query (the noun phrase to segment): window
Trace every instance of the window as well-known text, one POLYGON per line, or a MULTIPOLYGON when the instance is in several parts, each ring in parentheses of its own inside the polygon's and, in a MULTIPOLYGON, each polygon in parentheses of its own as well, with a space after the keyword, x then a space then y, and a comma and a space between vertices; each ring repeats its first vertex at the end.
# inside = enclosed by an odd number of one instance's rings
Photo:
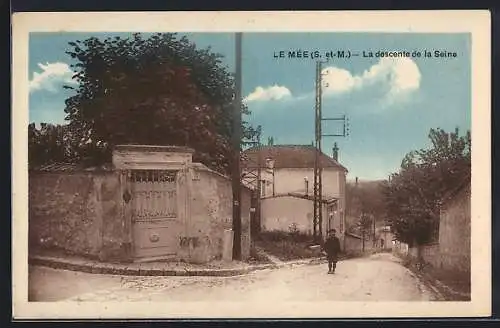
POLYGON ((261 180, 260 183, 260 185, 261 197, 265 197, 266 195, 266 182, 265 180, 261 180))

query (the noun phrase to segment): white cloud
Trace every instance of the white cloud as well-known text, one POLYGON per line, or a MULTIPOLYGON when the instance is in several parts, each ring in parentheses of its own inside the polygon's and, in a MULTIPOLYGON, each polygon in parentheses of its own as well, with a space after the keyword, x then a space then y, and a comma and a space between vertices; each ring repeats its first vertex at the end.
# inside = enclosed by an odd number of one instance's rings
POLYGON ((255 88, 255 90, 246 97, 244 99, 245 102, 261 101, 278 100, 284 99, 286 98, 290 98, 292 95, 291 91, 286 87, 277 85, 273 85, 275 86, 263 87, 259 86, 255 88))
POLYGON ((339 94, 361 89, 370 86, 378 85, 388 89, 388 97, 393 98, 418 90, 420 86, 421 76, 420 70, 414 61, 408 58, 382 58, 380 61, 359 75, 353 75, 348 71, 334 66, 323 69, 323 82, 325 94, 331 93, 335 94, 339 94))
POLYGON ((68 64, 60 62, 56 62, 54 63, 45 63, 47 64, 38 63, 38 66, 41 70, 41 72, 34 72, 33 77, 29 82, 30 91, 42 90, 46 90, 52 92, 57 92, 60 85, 64 83, 71 84, 77 84, 77 82, 71 78, 75 74, 73 72, 68 64))

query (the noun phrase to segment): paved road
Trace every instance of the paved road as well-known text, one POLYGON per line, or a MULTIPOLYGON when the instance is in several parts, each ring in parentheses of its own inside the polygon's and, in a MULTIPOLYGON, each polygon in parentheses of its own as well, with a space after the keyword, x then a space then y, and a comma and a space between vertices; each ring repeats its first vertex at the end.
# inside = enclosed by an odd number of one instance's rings
POLYGON ((96 301, 234 301, 244 299, 245 301, 274 300, 283 302, 290 301, 428 301, 435 299, 432 293, 422 284, 390 254, 377 254, 367 258, 352 259, 339 262, 336 274, 330 276, 326 272, 326 264, 318 265, 304 265, 274 270, 259 271, 247 275, 235 277, 142 277, 99 275, 74 272, 38 267, 30 267, 30 301, 52 301, 63 300, 96 301))

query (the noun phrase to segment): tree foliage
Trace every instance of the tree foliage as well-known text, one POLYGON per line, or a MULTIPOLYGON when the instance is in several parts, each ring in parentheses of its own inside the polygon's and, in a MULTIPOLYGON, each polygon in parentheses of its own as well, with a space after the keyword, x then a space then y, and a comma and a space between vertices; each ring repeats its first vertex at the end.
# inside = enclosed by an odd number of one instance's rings
MULTIPOLYGON (((361 227, 366 225, 359 222, 364 221, 360 218, 364 215, 376 221, 376 226, 384 223, 386 211, 385 210, 385 199, 383 193, 383 185, 381 181, 367 181, 356 184, 346 184, 346 204, 347 216, 356 220, 350 223, 348 229, 351 232, 361 234, 361 227)), ((369 231, 373 230, 373 221, 370 221, 369 231)))
POLYGON ((430 148, 410 152, 403 159, 400 171, 392 175, 390 181, 386 183, 385 188, 387 215, 390 224, 398 239, 411 245, 428 243, 435 240, 439 223, 440 205, 443 198, 449 191, 458 187, 465 179, 470 178, 471 162, 471 137, 469 131, 462 137, 457 129, 449 134, 440 128, 430 130, 429 137, 431 144, 430 148))
MULTIPOLYGON (((102 39, 94 37, 69 43, 71 50, 66 52, 77 62, 71 66, 75 72, 73 78, 80 83, 78 87, 64 86, 75 90, 75 94, 66 100, 66 118, 69 122, 66 128, 54 127, 54 131, 43 134, 49 139, 64 129, 72 133, 64 140, 72 150, 65 153, 72 160, 80 160, 96 166, 110 160, 112 146, 119 144, 147 144, 189 146, 195 150, 194 159, 224 173, 228 171, 231 161, 233 122, 234 78, 221 63, 221 55, 213 53, 210 49, 199 49, 185 37, 181 38, 172 33, 159 33, 146 38, 138 33, 129 38, 118 37, 102 39)), ((48 145, 45 153, 39 149, 46 143, 33 140, 32 145, 38 145, 30 151, 36 161, 62 159, 56 143, 48 145)), ((256 132, 243 122, 243 133, 246 138, 256 132)), ((35 140, 41 135, 32 126, 30 132, 35 140)), ((248 115, 248 110, 243 105, 242 112, 248 115)), ((42 130, 50 128, 47 124, 42 130)))
POLYGON ((360 216, 359 220, 357 221, 357 225, 360 232, 363 237, 372 232, 373 230, 373 222, 374 218, 373 215, 369 214, 370 213, 363 212, 360 216))
POLYGON ((40 128, 37 128, 34 123, 28 124, 28 159, 30 166, 36 166, 56 162, 65 162, 69 158, 73 158, 74 156, 69 136, 70 136, 67 126, 41 123, 40 128))

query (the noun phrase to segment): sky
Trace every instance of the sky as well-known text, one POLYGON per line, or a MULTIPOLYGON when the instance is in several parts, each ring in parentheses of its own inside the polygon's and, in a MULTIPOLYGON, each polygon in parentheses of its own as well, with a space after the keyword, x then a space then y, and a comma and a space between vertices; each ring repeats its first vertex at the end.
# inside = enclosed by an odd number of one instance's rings
MULTIPOLYGON (((323 61, 322 80, 322 110, 324 118, 346 115, 349 122, 349 135, 345 137, 323 137, 322 151, 331 156, 333 143, 337 142, 339 149, 339 162, 349 170, 348 179, 374 180, 387 178, 389 174, 398 170, 405 153, 429 146, 428 132, 432 128, 441 128, 450 132, 457 127, 464 133, 471 127, 471 77, 470 56, 471 41, 470 34, 320 33, 243 33, 242 53, 242 82, 244 101, 252 113, 243 120, 262 127, 264 144, 271 135, 275 144, 311 144, 314 140, 315 76, 316 60, 323 61), (406 51, 410 57, 377 57, 377 51, 406 51), (319 54, 322 58, 313 58, 309 55, 301 58, 288 58, 289 51, 319 54), (338 49, 358 56, 326 58, 328 53, 337 53, 338 49), (435 57, 435 51, 456 53, 455 57, 435 57), (286 58, 279 58, 281 50, 286 58), (420 57, 412 56, 419 51, 420 57), (430 57, 423 55, 427 51, 430 57)), ((89 37, 129 36, 129 33, 31 33, 29 48, 29 122, 65 123, 64 102, 73 92, 61 86, 74 84, 70 64, 75 63, 65 52, 70 50, 68 42, 89 37)), ((208 48, 224 56, 222 64, 235 71, 235 35, 228 33, 197 33, 185 35, 200 48, 208 48)), ((322 125, 323 134, 336 134, 343 131, 341 123, 324 121, 322 125)))

